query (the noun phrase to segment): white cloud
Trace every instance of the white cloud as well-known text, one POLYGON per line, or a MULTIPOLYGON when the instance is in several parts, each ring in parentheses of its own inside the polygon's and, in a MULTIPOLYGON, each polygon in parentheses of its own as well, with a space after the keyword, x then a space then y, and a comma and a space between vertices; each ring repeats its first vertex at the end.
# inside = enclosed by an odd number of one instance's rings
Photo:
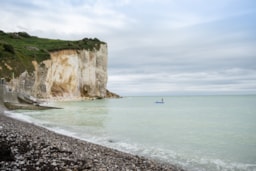
POLYGON ((205 92, 222 92, 226 93, 230 92, 234 93, 238 93, 242 91, 256 92, 256 70, 248 70, 236 68, 232 68, 234 69, 222 70, 223 71, 205 72, 167 73, 141 74, 125 74, 113 75, 109 76, 109 86, 117 92, 125 92, 134 95, 143 93, 148 95, 165 93, 166 95, 170 95, 174 93, 181 92, 188 92, 192 93, 205 92))
POLYGON ((255 3, 241 0, 208 1, 200 0, 124 0, 89 0, 85 1, 81 0, 19 0, 0 1, 1 9, 0 29, 8 32, 15 31, 25 31, 32 35, 44 37, 64 39, 80 39, 86 37, 96 37, 108 43, 109 53, 109 78, 108 85, 109 89, 120 94, 149 94, 169 92, 193 92, 206 91, 210 92, 221 91, 247 91, 256 93, 255 82, 256 45, 255 24, 255 3))
POLYGON ((24 28, 31 33, 36 34, 40 36, 43 32, 45 35, 50 32, 54 32, 57 36, 63 35, 57 38, 62 38, 70 34, 83 35, 95 35, 105 33, 111 31, 123 29, 129 27, 129 23, 133 22, 133 20, 123 14, 111 9, 104 7, 103 5, 87 4, 83 1, 83 3, 78 6, 73 6, 67 1, 33 1, 30 3, 39 8, 33 9, 33 8, 24 10, 19 6, 15 6, 15 4, 12 4, 6 7, 10 10, 1 10, 0 15, 5 16, 0 22, 2 29, 10 31, 20 31, 19 28, 24 28))

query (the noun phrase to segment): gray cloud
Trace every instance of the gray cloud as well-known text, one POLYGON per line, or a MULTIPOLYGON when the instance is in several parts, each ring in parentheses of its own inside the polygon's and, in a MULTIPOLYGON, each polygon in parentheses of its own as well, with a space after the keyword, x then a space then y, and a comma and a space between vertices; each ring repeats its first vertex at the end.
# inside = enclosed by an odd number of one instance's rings
POLYGON ((162 0, 158 1, 154 0, 116 0, 112 1, 96 0, 83 1, 79 0, 62 0, 43 1, 35 0, 29 1, 25 0, 15 1, 0 1, 1 9, 0 29, 7 31, 26 31, 33 35, 44 37, 63 39, 80 39, 86 37, 96 37, 108 43, 109 55, 109 89, 122 95, 147 95, 168 94, 237 93, 256 93, 256 36, 255 31, 256 5, 254 1, 231 0, 219 1, 194 1, 186 0, 174 1, 162 0))
POLYGON ((135 74, 125 74, 121 75, 119 74, 110 76, 109 81, 110 84, 113 89, 118 92, 123 92, 126 88, 127 95, 132 94, 132 95, 141 94, 147 92, 148 95, 154 95, 158 93, 164 93, 169 95, 187 92, 196 94, 201 92, 205 92, 212 93, 210 92, 235 93, 239 93, 243 92, 248 93, 254 92, 256 88, 256 70, 249 70, 235 69, 223 70, 212 72, 202 72, 166 73, 144 74, 146 73, 135 74))

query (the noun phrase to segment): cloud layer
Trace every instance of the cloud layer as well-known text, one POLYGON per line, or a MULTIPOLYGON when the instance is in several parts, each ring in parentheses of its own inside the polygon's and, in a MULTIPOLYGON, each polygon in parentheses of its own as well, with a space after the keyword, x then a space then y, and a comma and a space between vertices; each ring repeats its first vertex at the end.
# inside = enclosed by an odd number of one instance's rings
POLYGON ((256 88, 256 20, 256 2, 252 0, 211 0, 207 1, 199 0, 192 1, 188 0, 115 0, 111 1, 101 0, 48 0, 43 1, 37 0, 23 0, 17 1, 9 0, 0 2, 2 9, 0 13, 0 29, 10 32, 17 31, 24 31, 37 36, 64 39, 81 39, 85 37, 96 37, 108 43, 109 51, 109 89, 122 95, 146 95, 199 94, 256 94, 256 88))

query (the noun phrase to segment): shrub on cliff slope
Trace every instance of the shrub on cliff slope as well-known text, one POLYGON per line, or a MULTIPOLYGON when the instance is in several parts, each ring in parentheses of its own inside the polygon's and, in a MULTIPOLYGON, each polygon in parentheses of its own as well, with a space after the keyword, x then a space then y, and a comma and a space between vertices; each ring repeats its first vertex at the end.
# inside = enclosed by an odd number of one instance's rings
POLYGON ((8 44, 3 44, 4 51, 11 52, 9 53, 15 54, 15 52, 13 46, 8 44))
POLYGON ((96 38, 92 39, 86 38, 77 41, 59 40, 40 38, 32 36, 25 32, 11 33, 6 33, 0 30, 0 77, 4 77, 8 80, 11 79, 12 74, 18 75, 22 72, 26 70, 30 72, 33 71, 32 61, 35 60, 39 62, 50 58, 50 52, 66 49, 79 49, 94 50, 98 50, 101 44, 106 44, 96 38))

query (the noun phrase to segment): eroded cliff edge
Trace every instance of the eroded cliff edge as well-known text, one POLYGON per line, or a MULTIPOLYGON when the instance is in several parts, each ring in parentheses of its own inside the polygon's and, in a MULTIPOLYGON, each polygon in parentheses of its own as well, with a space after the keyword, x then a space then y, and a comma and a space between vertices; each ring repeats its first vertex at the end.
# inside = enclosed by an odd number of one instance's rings
POLYGON ((62 99, 62 100, 78 98, 99 98, 118 97, 118 95, 110 92, 106 89, 108 77, 107 70, 108 53, 107 48, 107 44, 101 44, 99 50, 74 50, 70 49, 62 50, 55 51, 50 53, 50 59, 42 61, 41 63, 35 62, 37 61, 32 61, 35 70, 31 75, 26 71, 21 74, 18 78, 11 80, 9 85, 12 89, 16 89, 16 91, 20 91, 38 98, 49 99, 62 99))
POLYGON ((95 51, 81 50, 63 50, 50 53, 51 59, 44 61, 39 65, 34 61, 35 71, 35 83, 33 87, 34 93, 37 97, 49 98, 54 97, 95 97, 102 98, 106 97, 107 73, 107 44, 101 44, 99 50, 95 51))
POLYGON ((31 36, 25 32, 11 33, 6 33, 0 30, 0 71, 1 83, 4 78, 6 81, 6 87, 9 92, 20 93, 33 96, 37 98, 63 100, 69 100, 81 98, 99 98, 120 97, 116 94, 106 90, 108 77, 107 71, 108 53, 107 44, 101 41, 96 38, 92 39, 85 38, 77 41, 57 40, 41 38, 31 36))

